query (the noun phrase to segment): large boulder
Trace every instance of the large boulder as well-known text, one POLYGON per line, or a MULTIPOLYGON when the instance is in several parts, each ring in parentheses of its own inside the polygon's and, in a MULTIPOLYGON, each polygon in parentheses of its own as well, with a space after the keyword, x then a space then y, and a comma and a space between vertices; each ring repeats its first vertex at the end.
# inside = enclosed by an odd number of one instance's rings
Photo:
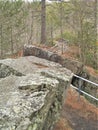
POLYGON ((41 49, 41 48, 31 45, 25 45, 23 51, 23 56, 34 56, 48 60, 59 63, 62 63, 63 60, 62 57, 55 53, 41 49))
MULTIPOLYGON (((66 58, 63 58, 57 54, 52 52, 47 51, 37 47, 30 45, 25 45, 24 48, 24 56, 32 55, 42 58, 52 61, 59 63, 63 66, 61 67, 64 67, 70 70, 75 74, 79 76, 92 81, 98 84, 98 74, 96 77, 95 73, 93 76, 82 63, 75 60, 70 59, 66 58)), ((92 84, 86 82, 76 77, 73 77, 72 82, 73 85, 77 87, 79 87, 80 81, 81 83, 81 89, 87 92, 97 98, 98 96, 98 91, 97 87, 92 84)), ((95 103, 97 102, 95 101, 90 98, 89 97, 89 101, 94 102, 92 103, 96 102, 95 103)), ((88 98, 87 95, 86 97, 88 98)))
POLYGON ((21 75, 20 76, 13 73, 11 75, 7 75, 0 79, 0 130, 47 130, 51 129, 52 130, 55 123, 58 120, 61 109, 63 105, 63 102, 65 98, 66 94, 66 90, 67 88, 70 84, 72 77, 73 73, 60 65, 56 63, 50 62, 46 60, 34 57, 30 56, 32 57, 22 57, 18 59, 10 59, 0 60, 1 64, 6 66, 17 72, 21 73, 21 75))
POLYGON ((79 73, 82 69, 83 68, 83 64, 75 60, 72 60, 67 58, 63 58, 59 55, 56 53, 52 53, 54 52, 47 51, 38 47, 31 45, 25 45, 23 51, 23 56, 34 56, 49 60, 60 64, 64 67, 70 70, 74 73, 79 73))

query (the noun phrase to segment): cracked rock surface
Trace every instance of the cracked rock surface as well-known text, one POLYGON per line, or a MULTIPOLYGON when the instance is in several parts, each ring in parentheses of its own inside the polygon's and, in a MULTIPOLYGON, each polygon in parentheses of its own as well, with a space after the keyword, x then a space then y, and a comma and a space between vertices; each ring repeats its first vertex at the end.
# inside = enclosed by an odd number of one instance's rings
POLYGON ((0 112, 0 130, 47 130, 51 129, 52 130, 55 123, 58 120, 60 111, 63 105, 63 99, 65 98, 66 94, 66 89, 69 85, 71 81, 73 73, 65 68, 61 67, 59 64, 35 57, 31 56, 28 57, 22 57, 18 59, 10 59, 0 60, 0 112), (3 71, 5 75, 1 75, 3 71), (6 68, 8 69, 3 69, 6 68))

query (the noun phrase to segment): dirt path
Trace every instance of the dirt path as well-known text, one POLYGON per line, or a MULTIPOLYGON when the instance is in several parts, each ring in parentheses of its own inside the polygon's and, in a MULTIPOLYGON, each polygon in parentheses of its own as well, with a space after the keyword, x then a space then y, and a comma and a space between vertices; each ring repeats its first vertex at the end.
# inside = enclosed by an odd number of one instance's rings
POLYGON ((61 114, 61 118, 57 124, 56 125, 54 130, 98 130, 98 108, 92 104, 91 104, 82 96, 81 96, 79 101, 78 99, 78 93, 74 90, 71 88, 70 88, 67 93, 67 98, 66 98, 64 106, 61 114))
POLYGON ((83 116, 79 115, 79 114, 77 110, 74 110, 71 108, 66 107, 62 113, 63 113, 62 116, 62 117, 67 119, 67 121, 68 119, 70 123, 72 128, 75 130, 98 130, 98 123, 97 125, 98 121, 98 120, 88 119, 86 118, 82 115, 83 116))

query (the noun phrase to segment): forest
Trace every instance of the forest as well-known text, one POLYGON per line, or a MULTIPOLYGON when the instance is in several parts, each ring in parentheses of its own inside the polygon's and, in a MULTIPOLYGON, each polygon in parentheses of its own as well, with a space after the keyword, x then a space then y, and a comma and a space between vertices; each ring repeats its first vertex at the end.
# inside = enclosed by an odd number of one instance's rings
POLYGON ((97 62, 98 54, 98 50, 97 52, 98 46, 97 32, 98 28, 97 17, 97 11, 98 13, 97 7, 98 5, 97 0, 68 0, 70 1, 59 0, 48 2, 46 0, 42 0, 40 1, 34 0, 31 2, 25 2, 21 0, 0 0, 0 58, 2 59, 14 54, 18 52, 23 48, 24 44, 36 44, 34 45, 44 44, 48 46, 53 46, 55 45, 55 41, 60 41, 64 40, 68 45, 69 46, 76 45, 79 49, 79 54, 77 55, 77 59, 85 65, 88 65, 92 67, 97 70, 98 66, 97 62))
POLYGON ((0 130, 97 130, 98 128, 98 60, 98 0, 0 0, 0 130))

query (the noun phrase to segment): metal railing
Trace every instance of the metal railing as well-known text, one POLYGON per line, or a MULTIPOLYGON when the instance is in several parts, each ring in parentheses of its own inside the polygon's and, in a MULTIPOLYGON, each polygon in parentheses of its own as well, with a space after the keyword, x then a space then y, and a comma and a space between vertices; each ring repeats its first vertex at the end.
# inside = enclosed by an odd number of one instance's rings
MULTIPOLYGON (((71 85, 71 87, 79 91, 79 96, 80 94, 80 92, 92 98, 97 101, 98 101, 98 98, 95 97, 82 90, 81 89, 80 85, 79 88, 75 87, 76 86, 71 85)), ((84 78, 74 74, 73 76, 85 81, 91 84, 95 85, 95 87, 98 87, 98 84, 84 78)))
POLYGON ((91 81, 79 76, 74 74, 73 76, 83 80, 94 85, 98 87, 98 84, 91 81))

